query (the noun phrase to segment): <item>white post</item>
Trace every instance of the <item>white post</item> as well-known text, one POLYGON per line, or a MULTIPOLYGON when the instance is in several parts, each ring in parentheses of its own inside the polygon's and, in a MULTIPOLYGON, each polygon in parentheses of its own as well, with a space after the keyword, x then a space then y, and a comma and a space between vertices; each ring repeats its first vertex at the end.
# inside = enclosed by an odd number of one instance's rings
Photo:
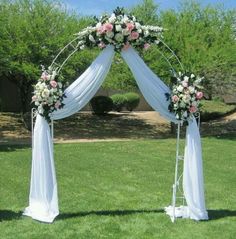
POLYGON ((175 220, 175 213, 176 197, 176 191, 178 176, 178 169, 179 153, 179 149, 180 133, 180 123, 178 123, 177 134, 176 151, 176 160, 175 171, 175 175, 173 187, 172 204, 173 214, 171 218, 171 221, 174 222, 175 220))

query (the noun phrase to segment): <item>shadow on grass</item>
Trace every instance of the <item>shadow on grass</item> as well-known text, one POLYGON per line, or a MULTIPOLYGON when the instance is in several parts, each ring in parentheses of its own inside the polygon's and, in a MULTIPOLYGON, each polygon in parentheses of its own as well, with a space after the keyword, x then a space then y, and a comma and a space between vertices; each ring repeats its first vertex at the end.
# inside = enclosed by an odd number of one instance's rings
POLYGON ((123 216, 135 214, 139 214, 154 213, 164 213, 164 210, 162 209, 144 210, 141 210, 111 210, 93 211, 84 212, 70 213, 64 213, 60 214, 57 218, 57 220, 61 220, 73 218, 80 217, 84 217, 92 215, 103 216, 123 216))
POLYGON ((27 149, 31 147, 30 145, 26 144, 20 144, 16 145, 12 144, 14 145, 0 145, 0 152, 8 152, 15 151, 19 149, 27 149))
POLYGON ((17 212, 16 212, 9 210, 0 210, 0 222, 3 221, 17 220, 21 218, 22 214, 22 212, 21 211, 17 212))
POLYGON ((209 221, 210 220, 217 220, 222 218, 231 217, 236 217, 236 210, 221 209, 219 210, 208 210, 209 221))

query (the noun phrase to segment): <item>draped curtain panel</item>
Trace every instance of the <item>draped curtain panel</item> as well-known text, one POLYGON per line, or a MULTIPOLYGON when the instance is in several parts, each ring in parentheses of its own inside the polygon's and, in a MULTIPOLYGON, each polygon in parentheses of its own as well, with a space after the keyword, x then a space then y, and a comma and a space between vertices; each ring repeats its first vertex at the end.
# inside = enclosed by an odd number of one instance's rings
MULTIPOLYGON (((43 117, 37 115, 34 131, 33 151, 30 192, 29 201, 29 206, 25 209, 24 214, 40 221, 51 223, 59 213, 58 207, 57 186, 54 164, 53 153, 53 144, 48 123, 43 117)), ((184 164, 184 176, 183 183, 184 191, 187 203, 187 217, 197 220, 203 220, 208 218, 205 206, 204 190, 202 166, 201 144, 199 130, 195 119, 191 119, 187 128, 184 164)), ((64 100, 65 107, 52 113, 51 118, 55 120, 61 119, 69 116, 77 112, 86 105, 95 94, 100 87, 106 76, 109 71, 114 54, 114 46, 109 46, 104 49, 85 72, 65 90, 66 97, 64 100)), ((123 58, 129 66, 142 93, 149 104, 166 119, 175 123, 178 123, 174 115, 168 111, 168 107, 169 103, 166 99, 165 93, 169 93, 170 90, 148 67, 133 48, 121 52, 123 58)))

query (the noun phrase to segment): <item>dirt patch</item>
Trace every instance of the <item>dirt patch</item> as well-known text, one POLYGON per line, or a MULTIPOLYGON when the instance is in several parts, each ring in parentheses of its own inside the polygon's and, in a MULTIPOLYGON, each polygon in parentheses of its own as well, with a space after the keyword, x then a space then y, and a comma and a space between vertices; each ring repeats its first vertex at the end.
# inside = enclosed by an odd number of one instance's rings
MULTIPOLYGON (((87 112, 81 112, 62 120, 54 122, 55 136, 55 142, 61 142, 65 141, 72 142, 101 141, 121 140, 144 139, 155 139, 160 138, 175 137, 175 135, 171 134, 170 127, 170 123, 167 121, 157 113, 152 111, 146 112, 132 112, 112 113, 105 116, 97 116, 87 112)), ((20 114, 10 113, 0 113, 0 144, 30 144, 31 140, 31 132, 24 127, 20 114)), ((235 113, 222 118, 208 122, 201 123, 201 136, 207 136, 211 135, 213 136, 236 135, 236 113, 235 113)))

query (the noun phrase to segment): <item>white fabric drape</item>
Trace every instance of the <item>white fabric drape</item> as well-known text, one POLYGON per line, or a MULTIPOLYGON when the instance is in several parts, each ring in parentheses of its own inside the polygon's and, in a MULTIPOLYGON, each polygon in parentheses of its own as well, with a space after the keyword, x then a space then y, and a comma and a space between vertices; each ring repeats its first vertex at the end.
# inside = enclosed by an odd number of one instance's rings
POLYGON ((63 102, 65 105, 62 109, 52 112, 51 118, 55 120, 64 118, 69 116, 77 112, 86 105, 89 101, 95 94, 97 92, 106 76, 109 71, 113 59, 114 53, 114 47, 109 45, 106 49, 105 48, 96 59, 81 76, 70 85, 65 91, 66 97, 63 102))
MULTIPOLYGON (((43 222, 51 223, 59 213, 58 208, 58 202, 56 176, 54 165, 52 141, 49 125, 45 119, 39 115, 37 115, 34 131, 33 152, 31 176, 31 181, 29 201, 29 205, 25 210, 23 214, 43 222)), ((51 116, 52 119, 59 119, 67 117, 78 111, 84 106, 85 106, 98 90, 109 71, 114 53, 113 47, 110 46, 104 49, 85 72, 65 90, 67 98, 64 99, 65 106, 61 109, 54 112, 51 116)))
MULTIPOLYGON (((38 115, 36 121, 34 131, 33 151, 29 205, 24 211, 24 215, 30 216, 35 219, 45 222, 52 222, 59 212, 58 210, 57 187, 54 164, 53 153, 53 148, 49 125, 44 118, 38 115)), ((186 133, 187 141, 185 150, 184 171, 184 189, 187 202, 187 208, 185 208, 188 213, 188 217, 196 220, 207 219, 207 214, 205 206, 202 166, 202 161, 200 137, 198 128, 195 120, 191 120, 186 133)), ((52 113, 51 118, 55 120, 67 117, 77 112, 88 103, 98 90, 109 71, 114 54, 114 47, 109 46, 100 53, 100 54, 83 74, 65 90, 66 97, 64 100, 65 107, 52 113)), ((122 56, 130 68, 135 78, 140 89, 148 103, 163 116, 170 121, 177 123, 174 115, 168 111, 169 101, 166 100, 165 94, 170 92, 169 88, 149 69, 134 49, 130 48, 122 52, 122 56)))
POLYGON ((183 182, 183 187, 184 193, 189 210, 189 218, 196 220, 208 220, 208 215, 205 207, 204 186, 203 174, 202 163, 202 153, 200 136, 199 129, 196 122, 195 118, 189 120, 189 124, 187 128, 186 135, 186 142, 184 159, 183 182))
POLYGON ((129 48, 129 49, 121 52, 122 56, 128 65, 131 71, 134 76, 139 88, 143 95, 146 100, 155 111, 157 111, 164 117, 170 121, 177 122, 177 121, 174 115, 168 111, 168 107, 170 102, 166 99, 165 93, 170 93, 170 89, 156 76, 144 62, 133 48, 129 48))
POLYGON ((35 136, 33 140, 33 154, 31 174, 31 180, 29 202, 29 206, 25 210, 23 214, 31 217, 37 220, 49 223, 51 223, 54 219, 59 213, 58 207, 57 188, 56 176, 55 172, 53 156, 53 147, 51 135, 49 126, 46 120, 41 116, 37 115, 34 131, 35 136))
MULTIPOLYGON (((203 182, 201 145, 200 138, 199 130, 195 119, 189 121, 189 126, 187 127, 186 138, 186 142, 184 162, 184 173, 183 187, 187 203, 187 207, 180 207, 185 210, 177 210, 179 216, 181 211, 182 211, 182 217, 186 217, 187 214, 189 218, 197 220, 204 220, 208 218, 207 213, 205 206, 204 187, 203 182)), ((170 121, 177 123, 178 122, 175 118, 174 114, 170 113, 168 110, 169 101, 166 100, 165 93, 170 93, 170 89, 151 71, 133 48, 129 48, 128 50, 122 52, 122 56, 128 65, 131 70, 144 97, 149 104, 164 117, 170 121)))

